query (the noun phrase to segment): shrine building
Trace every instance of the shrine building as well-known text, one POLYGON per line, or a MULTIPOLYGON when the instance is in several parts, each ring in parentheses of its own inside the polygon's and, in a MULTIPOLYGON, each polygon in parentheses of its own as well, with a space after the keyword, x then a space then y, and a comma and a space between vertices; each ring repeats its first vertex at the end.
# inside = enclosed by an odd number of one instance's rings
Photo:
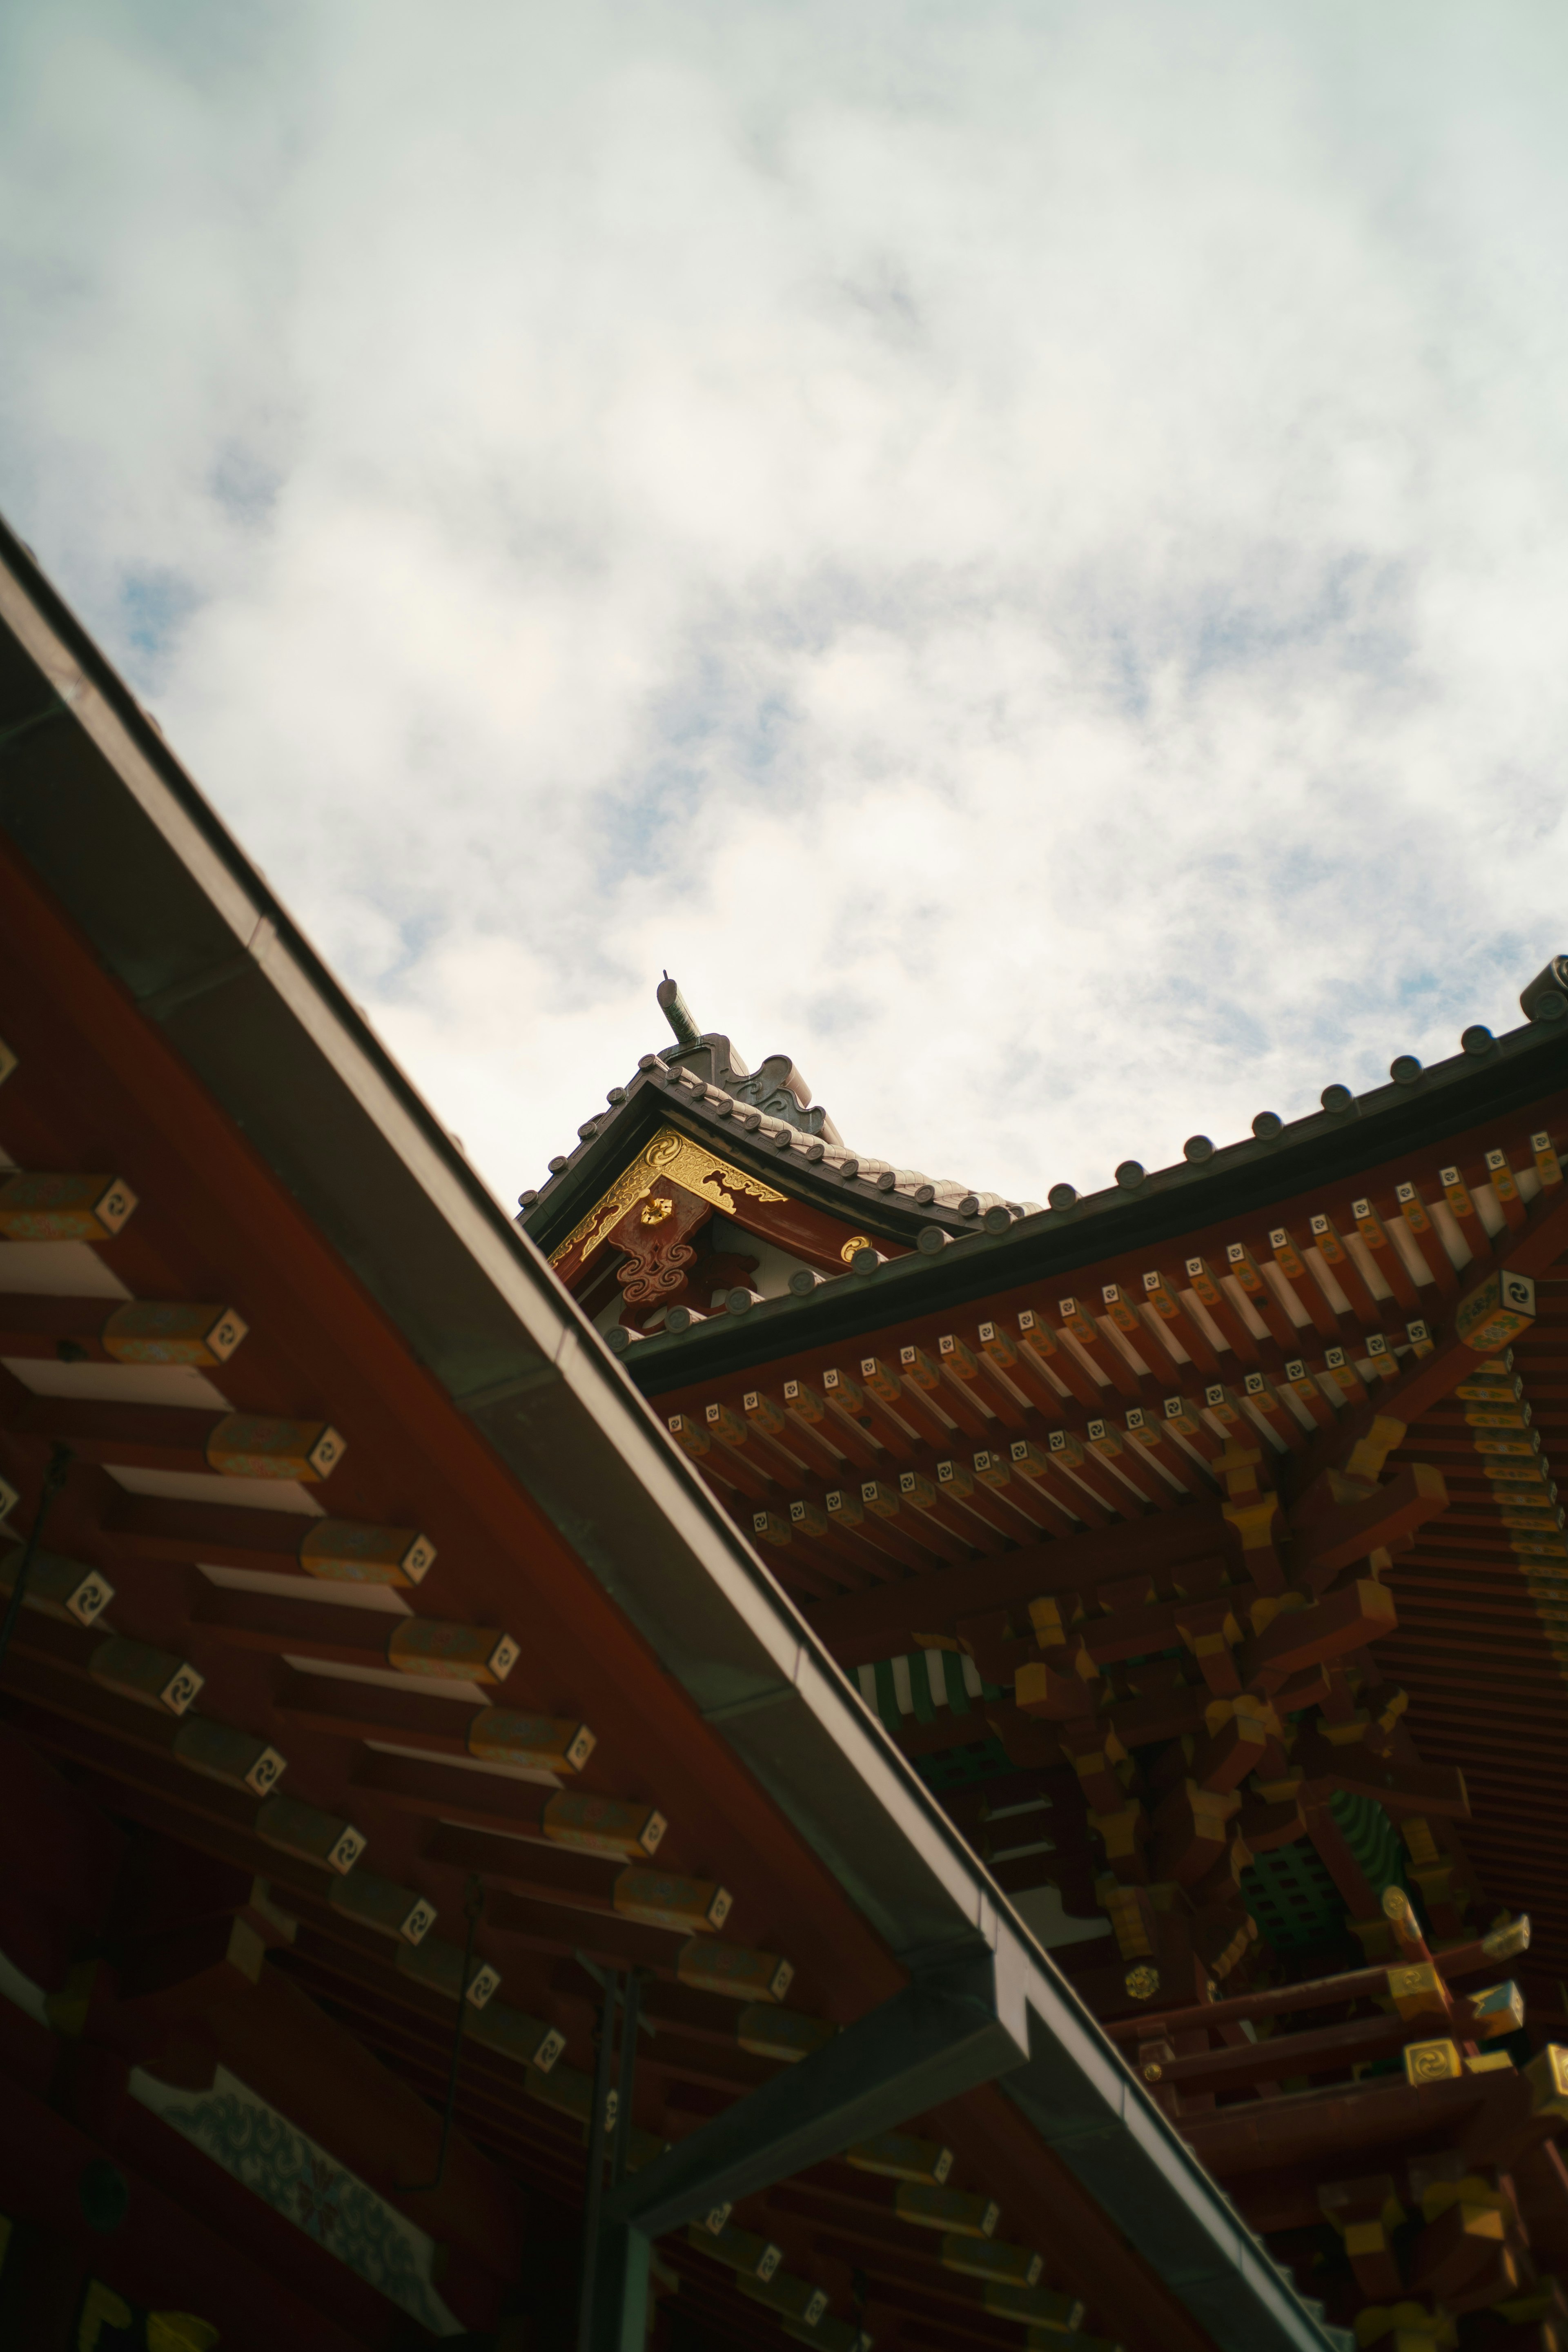
POLYGON ((1568 1552, 1551 1458, 1568 1425, 1568 961, 1529 980, 1510 1034, 1467 1029, 1454 1057, 1225 1142, 1040 1206, 894 1166, 849 1146, 785 1053, 753 1069, 661 982, 667 1027, 511 1217, 397 1066, 20 541, 0 529, 0 2347, 10 2352, 1568 2352, 1568 1885, 1563 1878, 1568 1552))

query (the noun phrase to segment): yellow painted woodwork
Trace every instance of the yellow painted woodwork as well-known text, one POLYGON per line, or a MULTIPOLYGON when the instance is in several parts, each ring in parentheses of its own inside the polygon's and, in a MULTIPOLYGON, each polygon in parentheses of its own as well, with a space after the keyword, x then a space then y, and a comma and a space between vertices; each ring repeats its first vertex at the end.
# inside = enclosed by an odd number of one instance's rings
POLYGON ((634 1867, 621 1872, 613 1884, 613 1903, 617 1914, 647 1925, 692 1935, 717 1932, 733 1905, 730 1892, 719 1885, 634 1867))
MULTIPOLYGON (((428 1937, 418 1944, 400 1943, 396 1954, 396 1968, 408 1977, 456 2002, 462 1996, 466 1954, 464 1948, 445 1940, 428 1937)), ((468 1980, 467 2000, 475 2011, 481 2011, 489 2005, 501 1982, 500 1973, 475 1954, 468 1980)))
POLYGON ((1560 2120, 1568 2121, 1568 2046, 1552 2043, 1547 2045, 1522 2071, 1531 2086, 1532 2111, 1538 2115, 1549 2115, 1560 2120))
POLYGON ((814 1428, 826 1419, 826 1410, 822 1396, 808 1383, 792 1378, 784 1381, 783 1391, 786 1411, 814 1428))
POLYGON ((1270 1230, 1268 1236, 1269 1246, 1276 1263, 1289 1280, 1297 1282, 1308 1279, 1308 1270, 1286 1227, 1270 1230))
POLYGON ((823 1392, 828 1401, 854 1417, 863 1417, 867 1410, 863 1392, 858 1383, 839 1369, 828 1367, 822 1374, 823 1392))
POLYGON ((1081 1345, 1092 1348, 1102 1338, 1098 1327, 1087 1307, 1075 1297, 1068 1297, 1058 1300, 1058 1310, 1062 1328, 1081 1345))
POLYGON ((1367 2305, 1355 2315, 1354 2328, 1358 2347, 1380 2347, 1380 2352, 1448 2352, 1458 2342, 1457 2327, 1452 2316, 1440 2311, 1431 2311, 1411 2299, 1388 2306, 1367 2305))
POLYGON ((1489 1354, 1531 1326, 1536 1316, 1535 1282, 1530 1277, 1500 1267, 1459 1302, 1455 1318, 1455 1335, 1479 1354, 1489 1354))
POLYGON ((221 2343, 220 2332, 216 2326, 194 2315, 181 2312, 149 2312, 144 2322, 147 2352, 208 2352, 221 2343))
POLYGON ((1201 1256, 1192 1256, 1185 1261, 1185 1271, 1189 1286, 1205 1307, 1211 1309, 1217 1307, 1229 1307, 1232 1304, 1211 1269, 1201 1256))
POLYGON ((416 1677, 497 1685, 505 1680, 521 1654, 514 1638, 499 1631, 409 1616, 398 1620, 387 1637, 387 1664, 398 1673, 416 1677))
POLYGON ((777 1512, 763 1508, 752 1513, 752 1532, 758 1539, 779 1547, 787 1546, 793 1538, 788 1519, 777 1512))
POLYGON ((1313 1244, 1330 1267, 1339 1267, 1350 1262, 1348 1253, 1342 1239, 1326 1214, 1315 1213, 1309 1218, 1313 1244))
MULTIPOLYGON (((704 1420, 708 1431, 721 1442, 735 1450, 744 1450, 749 1444, 751 1433, 745 1423, 721 1403, 710 1402, 704 1409, 704 1420)), ((670 1425, 673 1431, 676 1423, 672 1420, 670 1425)))
POLYGON ((1466 1426, 1486 1430, 1505 1430, 1524 1431, 1530 1426, 1532 1417, 1531 1407, 1521 1399, 1468 1404, 1464 1415, 1466 1426))
POLYGON ((1287 1384, 1306 1405, 1311 1417, 1322 1424, 1326 1415, 1331 1416, 1333 1407, 1302 1358, 1287 1360, 1284 1370, 1287 1384))
POLYGON ((843 1526, 851 1528, 860 1525, 864 1519, 864 1510, 857 1496, 847 1490, 835 1488, 826 1492, 824 1497, 825 1507, 831 1519, 843 1526))
POLYGON ((1054 1332, 1032 1309, 1026 1308, 1019 1311, 1017 1322, 1023 1344, 1045 1359, 1058 1355, 1059 1349, 1054 1332))
POLYGON ((223 1475, 318 1483, 329 1476, 346 1451, 344 1439, 329 1424, 320 1422, 270 1418, 236 1413, 220 1420, 208 1438, 205 1454, 209 1467, 223 1475))
POLYGON ((903 2181, 942 2187, 949 2178, 953 2159, 952 2150, 941 2143, 898 2132, 889 2132, 854 2145, 846 2151, 846 2161, 857 2168, 903 2181))
POLYGON ((89 2280, 77 2320, 77 2332, 72 2340, 74 2352, 99 2352, 106 2328, 129 2334, 136 2321, 131 2305, 112 2289, 98 2279, 89 2280))
POLYGON ((300 1541, 298 1557, 302 1570, 321 1580, 381 1584, 408 1590, 421 1582, 437 1557, 436 1548, 427 1537, 416 1530, 366 1525, 330 1518, 316 1522, 300 1541))
POLYGON ((466 2032, 482 2045, 531 2069, 542 2077, 548 2077, 564 2051, 564 2038, 556 2028, 492 1998, 466 2024, 466 2032))
POLYGON ((1355 1479, 1376 1480, 1382 1475, 1388 1454, 1402 1444, 1407 1433, 1406 1424, 1394 1415, 1379 1414, 1374 1419, 1370 1429, 1357 1441, 1346 1461, 1345 1475, 1355 1479))
POLYGON ((1068 2294, 1037 2285, 1026 2285, 997 2281, 986 2283, 983 2307, 993 2315, 1037 2323, 1048 2329, 1072 2334, 1080 2327, 1086 2311, 1082 2302, 1068 2294))
POLYGON ((1395 1186, 1395 1196, 1403 1218, 1430 1265, 1432 1251, 1442 1251, 1445 1262, 1447 1256, 1440 1237, 1426 1205, 1414 1183, 1403 1181, 1395 1186))
POLYGON ((1090 1811, 1088 1815, 1089 1825, 1103 1839, 1109 1861, 1133 1861, 1147 1833, 1147 1817, 1142 1803, 1133 1801, 1113 1811, 1104 1812, 1090 1811))
POLYGON ((582 1244, 580 1263, 585 1263, 628 1209, 646 1197, 659 1180, 677 1184, 728 1215, 735 1213, 734 1192, 765 1203, 778 1203, 787 1197, 672 1128, 661 1128, 595 1205, 551 1255, 551 1265, 558 1265, 582 1244))
POLYGON ((114 1238, 137 1206, 137 1197, 121 1179, 104 1174, 73 1175, 16 1172, 0 1178, 0 1237, 9 1240, 38 1242, 77 1241, 101 1242, 114 1238))
MULTIPOLYGON (((24 1596, 24 1605, 51 1617, 90 1627, 113 1598, 114 1589, 95 1568, 42 1549, 33 1556, 24 1596)), ((0 1556, 0 1593, 11 1594, 25 1547, 19 1544, 0 1556)))
MULTIPOLYGON (((707 1433, 685 1413, 679 1412, 667 1417, 667 1426, 679 1445, 693 1459, 700 1461, 710 1452, 710 1441, 707 1433)), ((709 1407, 710 1412, 716 1412, 718 1408, 709 1407)))
POLYGON ((189 1713, 183 1718, 174 1738, 173 1751, 185 1766, 226 1785, 243 1790, 257 1797, 268 1796, 287 1769, 286 1759, 265 1740, 207 1716, 189 1713))
POLYGON ((1277 1498, 1269 1493, 1249 1501, 1226 1500, 1221 1507, 1224 1517, 1237 1531, 1245 1553, 1269 1549, 1272 1530, 1279 1512, 1277 1498))
POLYGON ((247 1335, 248 1327, 233 1308, 216 1305, 156 1303, 132 1301, 112 1311, 100 1334, 102 1348, 113 1360, 129 1364, 216 1366, 226 1362, 247 1335))
POLYGON ((874 1355, 861 1360, 859 1368, 861 1381, 868 1391, 885 1403, 898 1405, 903 1399, 902 1387, 897 1374, 885 1363, 874 1355))
POLYGON ((943 2238, 939 2258, 944 2269, 957 2273, 1030 2290, 1037 2286, 1044 2266, 1043 2258, 1030 2248, 1003 2243, 979 2242, 957 2232, 943 2238))
POLYGON ((1140 1339, 1146 1337, 1146 1332, 1134 1303, 1122 1286, 1113 1282, 1102 1286, 1102 1303, 1110 1319, 1124 1335, 1140 1339))
POLYGON ((664 1815, 645 1802, 618 1801, 578 1791, 562 1791, 551 1797, 543 1808, 542 1824, 547 1839, 579 1851, 622 1858, 643 1858, 656 1853, 668 1827, 664 1815))
POLYGON ((1071 1626, 1082 1622, 1085 1613, 1081 1599, 1076 1594, 1061 1593, 1055 1596, 1038 1596, 1027 1604, 1027 1612, 1035 1636, 1042 1649, 1060 1647, 1067 1643, 1071 1626))
POLYGON ((1250 1370, 1244 1374, 1243 1386, 1247 1403, 1255 1410, 1262 1412, 1278 1432, 1278 1425, 1282 1420, 1288 1427, 1299 1427, 1285 1402, 1264 1373, 1250 1370))
POLYGON ((347 1875, 334 1878, 329 1897, 332 1909, 396 1940, 419 1945, 436 1922, 436 1907, 419 1893, 365 1870, 356 1869, 347 1875))
POLYGON ((91 1678, 139 1703, 159 1708, 178 1717, 184 1715, 204 1685, 205 1678, 190 1663, 160 1650, 119 1636, 110 1636, 96 1646, 88 1664, 91 1678))
POLYGON ((1457 2042, 1447 2037, 1405 2045, 1404 2063, 1407 2082, 1414 2086, 1459 2078, 1464 2071, 1457 2042))
POLYGON ((826 2294, 805 2280, 781 2272, 765 2281, 746 2273, 737 2273, 737 2284, 742 2293, 783 2316, 799 2321, 805 2327, 815 2329, 827 2309, 828 2300, 826 2294))
POLYGON ((1431 2015, 1440 2018, 1447 2017, 1447 2000, 1444 1986, 1436 1966, 1428 1962, 1391 1968, 1387 1972, 1388 1996, 1400 2017, 1407 2019, 1431 2015))
POLYGON ((557 1718, 490 1706, 470 1717, 467 1737, 468 1753, 478 1759, 531 1769, 574 1775, 584 1769, 596 1743, 595 1734, 576 1717, 557 1718))
POLYGON ((1227 1271, 1251 1300, 1265 1299, 1274 1304, 1273 1297, 1258 1265, 1247 1247, 1242 1242, 1226 1244, 1227 1271))
MULTIPOLYGON (((19 1065, 18 1057, 4 1039, 0 1039, 0 1084, 4 1084, 19 1065)), ((0 2260, 3 2260, 3 2246, 0 2246, 0 2260)))
POLYGON ((1516 1181, 1505 1152, 1500 1149, 1491 1149, 1485 1153, 1485 1162, 1489 1179, 1495 1195, 1500 1202, 1518 1200, 1520 1196, 1516 1181))
POLYGON ((712 2231, 704 2221, 688 2225, 688 2242, 698 2250, 725 2263, 735 2271, 766 2282, 776 2273, 783 2260, 783 2250, 775 2243, 757 2234, 731 2225, 727 2221, 712 2231))
POLYGON ((899 2219, 914 2225, 939 2230, 967 2239, 991 2239, 1001 2219, 999 2204, 988 2198, 954 2190, 942 2184, 900 2179, 894 2201, 899 2219))
POLYGON ((274 1794, 264 1802, 257 1814, 256 1830, 263 1841, 292 1855, 342 1876, 353 1869, 366 1843, 363 1834, 346 1821, 298 1800, 274 1794))
POLYGON ((1352 1202, 1351 1212, 1361 1239, 1365 1246, 1374 1256, 1381 1253, 1397 1255, 1379 1213, 1367 1197, 1352 1202))
POLYGON ((1163 1321, 1173 1322, 1184 1311, 1181 1302, 1162 1273, 1154 1271, 1144 1273, 1142 1279, 1146 1302, 1163 1321))
POLYGON ((1559 1156, 1547 1131, 1541 1131, 1530 1136, 1530 1146, 1537 1173, 1543 1189, 1562 1183, 1563 1172, 1559 1156))
POLYGON ((738 2045, 754 2054, 787 2063, 798 2063, 834 2038, 838 2029, 831 2022, 763 2003, 743 2008, 737 2018, 736 2035, 738 2045))
POLYGON ((1017 1363, 1017 1351, 1005 1329, 993 1321, 987 1319, 979 1325, 977 1334, 983 1352, 993 1362, 1005 1371, 1017 1363))

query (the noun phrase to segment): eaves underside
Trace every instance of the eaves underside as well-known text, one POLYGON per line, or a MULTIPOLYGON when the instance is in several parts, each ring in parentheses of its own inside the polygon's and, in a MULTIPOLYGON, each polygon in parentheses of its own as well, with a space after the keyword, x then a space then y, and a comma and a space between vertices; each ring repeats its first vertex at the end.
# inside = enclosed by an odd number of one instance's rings
MULTIPOLYGON (((1019 1221, 1003 1234, 964 1232, 932 1255, 912 1254, 886 1263, 868 1277, 847 1274, 806 1295, 771 1298, 743 1316, 716 1315, 679 1334, 660 1334, 632 1343, 622 1360, 646 1396, 878 1330, 910 1318, 961 1306, 1137 1249, 1333 1184, 1542 1098, 1568 1085, 1568 1023, 1542 1020, 1504 1035, 1482 1055, 1465 1053, 1421 1073, 1413 1084, 1391 1084, 1363 1096, 1344 1113, 1320 1112, 1265 1139, 1250 1139, 1193 1162, 1149 1174, 1133 1189, 1119 1186, 1019 1221)), ((724 1134, 724 1148, 738 1163, 770 1171, 801 1197, 876 1230, 892 1231, 880 1196, 856 1181, 805 1181, 807 1171, 771 1154, 738 1149, 743 1139, 724 1134)), ((716 1146, 723 1126, 661 1087, 649 1093, 654 1108, 716 1146)), ((908 1220, 919 1231, 929 1215, 908 1220)))

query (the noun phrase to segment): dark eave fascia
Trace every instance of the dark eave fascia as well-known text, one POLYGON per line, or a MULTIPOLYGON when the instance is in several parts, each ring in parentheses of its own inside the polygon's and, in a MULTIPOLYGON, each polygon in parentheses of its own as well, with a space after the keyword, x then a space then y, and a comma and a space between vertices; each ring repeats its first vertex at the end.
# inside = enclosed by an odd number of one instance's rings
POLYGON ((1503 1035, 1482 1055, 1462 1053, 1425 1071, 1411 1084, 1391 1083, 1363 1095, 1343 1113, 1319 1112, 1286 1126, 1275 1138, 1250 1138, 1215 1151, 1207 1161, 1187 1162, 1146 1175, 1134 1189, 1113 1185, 1063 1210, 1046 1209, 997 1235, 973 1230, 932 1256, 915 1255, 885 1263, 868 1277, 853 1274, 824 1284, 803 1297, 785 1294, 741 1316, 717 1315, 678 1334, 658 1333, 632 1344, 625 1360, 638 1388, 649 1397, 805 1351, 832 1347, 926 1316, 968 1305, 1182 1236, 1345 1180, 1536 1101, 1568 1084, 1568 1021, 1534 1021, 1503 1035))
POLYGON ((893 1954, 911 1964, 934 1952, 985 1950, 1031 2063, 1004 2085, 1049 2147, 1089 2188, 1224 2352, 1330 2352, 1330 2339, 1120 2059, 897 1748, 856 1695, 528 1240, 486 1188, 240 852, 137 704, 15 540, 0 524, 0 833, 75 922, 89 950, 168 1040, 363 1282, 405 1341, 640 1633, 665 1673, 772 1798, 893 1954))

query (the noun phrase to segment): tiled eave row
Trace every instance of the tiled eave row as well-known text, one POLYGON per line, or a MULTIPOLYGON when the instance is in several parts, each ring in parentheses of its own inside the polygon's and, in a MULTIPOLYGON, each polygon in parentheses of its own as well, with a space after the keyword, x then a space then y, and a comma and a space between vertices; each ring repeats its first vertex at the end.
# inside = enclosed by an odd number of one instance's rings
MULTIPOLYGON (((876 1269, 763 1302, 744 1316, 713 1316, 679 1334, 662 1332, 630 1345, 626 1361, 636 1384, 650 1395, 853 1339, 1142 1252, 1280 1202, 1379 1174, 1392 1183, 1402 1177, 1401 1158, 1493 1123, 1568 1087, 1568 1022, 1540 1018, 1494 1041, 1468 1031, 1476 1049, 1352 1099, 1343 1111, 1325 1111, 1190 1160, 1010 1222, 1002 1232, 988 1232, 982 1222, 876 1269)), ((917 1238, 920 1225, 948 1230, 958 1221, 892 1206, 897 1197, 824 1174, 798 1156, 763 1150, 683 1088, 655 1085, 635 1139, 595 1164, 566 1203, 551 1197, 546 1223, 531 1212, 526 1225, 546 1249, 596 1197, 660 1118, 681 1126, 743 1166, 768 1174, 824 1210, 901 1239, 917 1238)))

